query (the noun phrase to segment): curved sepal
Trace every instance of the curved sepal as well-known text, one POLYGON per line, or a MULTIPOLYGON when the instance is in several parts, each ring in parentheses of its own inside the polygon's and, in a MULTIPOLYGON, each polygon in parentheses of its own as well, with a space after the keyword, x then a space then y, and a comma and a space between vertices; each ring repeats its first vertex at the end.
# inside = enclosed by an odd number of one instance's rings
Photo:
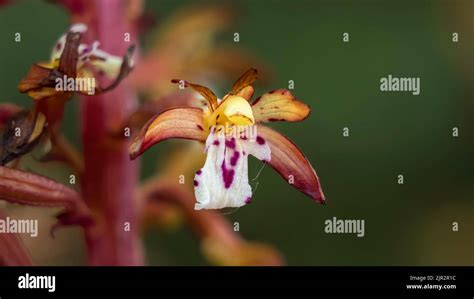
POLYGON ((325 203, 325 197, 323 192, 317 175, 310 163, 304 155, 294 143, 281 134, 267 127, 259 125, 257 130, 260 142, 261 143, 267 142, 269 144, 271 151, 271 160, 266 162, 282 176, 284 180, 297 189, 320 203, 325 203))
POLYGON ((129 150, 131 160, 134 159, 140 155, 150 147, 155 144, 161 141, 172 138, 187 139, 202 141, 206 140, 207 135, 204 128, 203 119, 203 113, 201 109, 197 108, 172 108, 161 113, 155 116, 147 122, 140 132, 135 138, 129 150))
POLYGON ((184 88, 189 87, 196 91, 197 92, 203 97, 207 100, 208 106, 211 111, 215 110, 218 106, 218 101, 217 97, 212 90, 204 86, 188 82, 188 81, 177 79, 172 79, 171 82, 174 83, 180 84, 180 88, 184 88))

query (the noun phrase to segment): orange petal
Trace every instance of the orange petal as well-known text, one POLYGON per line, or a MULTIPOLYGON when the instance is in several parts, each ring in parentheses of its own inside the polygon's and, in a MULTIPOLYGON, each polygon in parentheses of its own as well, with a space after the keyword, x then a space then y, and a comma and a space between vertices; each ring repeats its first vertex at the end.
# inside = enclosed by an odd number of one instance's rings
POLYGON ((252 68, 251 68, 244 73, 233 85, 232 89, 230 93, 233 94, 237 95, 240 91, 246 87, 250 86, 257 80, 257 76, 258 74, 256 69, 252 68))
MULTIPOLYGON (((32 265, 31 259, 30 255, 27 250, 23 243, 17 234, 7 233, 0 233, 0 266, 27 266, 32 265)), ((0 211, 0 219, 5 220, 6 216, 0 211)))
POLYGON ((34 64, 30 69, 27 74, 20 82, 18 88, 21 93, 26 93, 35 100, 39 100, 50 97, 57 93, 55 89, 55 78, 62 75, 58 72, 54 73, 52 69, 36 64, 34 64))
POLYGON ((204 128, 203 119, 203 113, 201 109, 197 108, 173 108, 155 116, 151 119, 145 125, 140 132, 135 138, 129 150, 131 159, 134 159, 140 155, 151 146, 161 141, 171 138, 190 139, 194 140, 205 141, 207 136, 204 128))
POLYGON ((325 197, 321 188, 319 180, 317 175, 310 163, 304 155, 293 142, 281 134, 267 127, 259 125, 257 133, 270 145, 271 153, 271 159, 268 163, 283 177, 283 179, 305 194, 317 201, 324 204, 325 197))
POLYGON ((170 82, 175 83, 184 84, 184 87, 190 87, 199 93, 208 101, 210 111, 217 109, 218 103, 217 96, 208 88, 204 86, 188 82, 188 81, 176 79, 174 79, 170 82))
POLYGON ((35 174, 0 166, 0 199, 19 204, 42 207, 60 207, 64 208, 64 212, 57 216, 59 221, 57 225, 79 224, 85 227, 92 224, 92 217, 90 212, 76 191, 48 178, 35 174))
POLYGON ((254 89, 253 86, 249 85, 241 89, 236 95, 237 96, 239 96, 247 100, 248 101, 250 101, 254 93, 254 89))
POLYGON ((279 89, 267 93, 256 99, 252 106, 255 119, 260 122, 286 121, 293 122, 304 120, 309 114, 311 110, 309 106, 295 98, 288 90, 283 89, 279 89))

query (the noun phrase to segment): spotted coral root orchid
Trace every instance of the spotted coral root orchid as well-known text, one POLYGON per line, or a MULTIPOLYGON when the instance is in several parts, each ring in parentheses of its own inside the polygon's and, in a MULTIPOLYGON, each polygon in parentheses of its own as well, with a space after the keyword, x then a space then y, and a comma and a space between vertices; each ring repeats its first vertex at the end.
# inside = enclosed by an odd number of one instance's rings
POLYGON ((26 77, 22 79, 18 87, 19 91, 27 94, 36 101, 47 117, 49 122, 54 122, 61 118, 64 104, 75 92, 86 95, 94 95, 108 91, 116 87, 122 79, 126 77, 133 67, 132 57, 134 46, 131 46, 123 57, 116 56, 99 49, 99 42, 95 41, 91 44, 80 43, 82 36, 87 30, 87 25, 78 23, 72 25, 67 33, 63 34, 58 40, 52 50, 50 60, 45 62, 39 62, 31 67, 26 77), (113 81, 106 87, 96 85, 96 74, 103 74, 113 81))
POLYGON ((203 108, 181 107, 173 108, 155 116, 145 125, 135 139, 130 149, 130 155, 133 160, 154 144, 170 138, 190 139, 205 142, 206 161, 203 167, 196 172, 194 182, 196 201, 195 209, 219 209, 227 207, 238 207, 251 203, 252 191, 248 178, 248 155, 252 155, 258 159, 269 164, 286 180, 290 181, 294 187, 319 202, 324 203, 325 199, 316 173, 309 162, 299 149, 289 139, 277 132, 260 124, 264 122, 283 121, 295 122, 304 120, 310 113, 310 107, 299 101, 287 90, 281 89, 269 92, 256 99, 251 105, 250 101, 254 92, 252 85, 257 77, 257 71, 251 68, 235 82, 230 92, 220 99, 208 88, 182 80, 172 80, 173 83, 178 83, 183 87, 190 87, 201 94, 205 99, 208 106, 203 108))

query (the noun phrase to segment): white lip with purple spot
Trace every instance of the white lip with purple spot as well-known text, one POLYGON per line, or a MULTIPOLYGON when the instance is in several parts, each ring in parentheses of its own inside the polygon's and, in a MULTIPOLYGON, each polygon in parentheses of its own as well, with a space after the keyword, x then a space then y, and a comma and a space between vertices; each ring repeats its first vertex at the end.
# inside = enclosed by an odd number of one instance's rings
POLYGON ((271 157, 270 147, 262 137, 258 136, 253 140, 248 139, 244 136, 238 138, 224 134, 222 131, 217 133, 211 129, 211 132, 206 142, 207 159, 203 168, 196 172, 194 180, 195 191, 197 202, 194 209, 218 209, 228 207, 238 207, 251 203, 252 191, 248 181, 248 153, 263 161, 269 161, 271 157))

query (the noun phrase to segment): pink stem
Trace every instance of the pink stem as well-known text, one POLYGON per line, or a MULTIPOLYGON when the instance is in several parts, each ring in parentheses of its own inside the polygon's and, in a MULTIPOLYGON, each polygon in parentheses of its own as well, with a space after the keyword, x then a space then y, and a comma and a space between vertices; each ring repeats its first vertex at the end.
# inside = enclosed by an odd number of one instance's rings
MULTIPOLYGON (((87 204, 95 213, 98 223, 97 229, 86 232, 89 265, 138 265, 142 264, 141 248, 138 236, 137 208, 134 199, 134 191, 138 182, 138 164, 130 161, 128 153, 129 139, 118 140, 112 136, 111 132, 122 124, 136 108, 137 104, 136 94, 127 84, 126 79, 114 90, 101 95, 89 97, 82 95, 81 103, 82 138, 85 161, 85 171, 82 184, 82 193, 87 204)), ((100 41, 100 48, 112 54, 123 55, 131 44, 124 40, 124 34, 128 32, 133 39, 134 32, 127 17, 125 5, 126 1, 120 0, 103 0, 92 2, 95 6, 95 16, 88 25, 89 29, 86 37, 87 41, 96 40, 100 41)))

